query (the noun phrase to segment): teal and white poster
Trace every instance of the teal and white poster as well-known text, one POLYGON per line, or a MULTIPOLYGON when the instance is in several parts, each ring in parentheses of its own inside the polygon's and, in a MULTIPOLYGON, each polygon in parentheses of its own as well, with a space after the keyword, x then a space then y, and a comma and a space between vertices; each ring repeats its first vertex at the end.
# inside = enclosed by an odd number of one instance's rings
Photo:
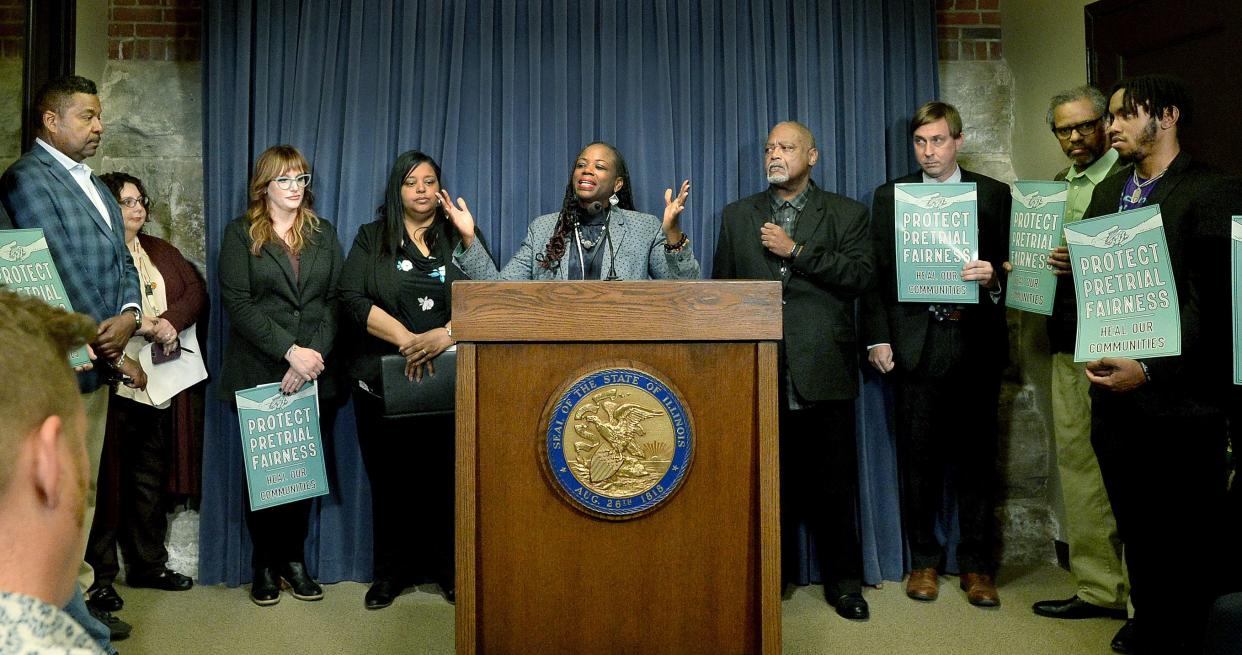
POLYGON ((894 220, 898 301, 903 302, 921 302, 967 304, 978 304, 978 282, 961 280, 963 265, 978 258, 977 192, 975 183, 895 184, 894 220))
POLYGON ((1063 243, 1061 231, 1068 192, 1068 182, 1030 181, 1015 181, 1011 192, 1012 197, 1008 260, 1014 269, 1007 276, 1006 307, 1043 315, 1051 315, 1057 280, 1052 268, 1047 262, 1049 252, 1063 243))
POLYGON ((1233 216, 1232 221, 1232 228, 1231 232, 1232 242, 1232 279, 1233 301, 1234 371, 1234 383, 1242 385, 1242 216, 1233 216))
POLYGON ((281 392, 279 383, 266 384, 235 392, 251 510, 259 510, 329 493, 320 431, 317 383, 312 382, 293 394, 287 396, 281 392))
MULTIPOLYGON (((36 296, 52 305, 73 312, 72 307, 41 228, 0 230, 0 284, 16 292, 36 296)), ((76 367, 89 363, 89 357, 84 347, 71 353, 69 359, 70 365, 76 367)))
POLYGON ((1181 327, 1177 291, 1166 246, 1166 240, 1159 204, 1072 223, 1064 228, 1076 290, 1078 327, 1074 361, 1083 362, 1109 357, 1140 359, 1181 354, 1181 327))

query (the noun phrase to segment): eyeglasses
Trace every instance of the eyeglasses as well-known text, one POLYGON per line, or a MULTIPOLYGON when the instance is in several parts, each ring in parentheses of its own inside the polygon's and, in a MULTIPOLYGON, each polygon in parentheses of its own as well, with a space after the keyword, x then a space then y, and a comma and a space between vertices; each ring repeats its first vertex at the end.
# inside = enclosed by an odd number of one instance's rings
POLYGON ((1098 115, 1097 117, 1077 124, 1061 127, 1054 127, 1052 131, 1058 138, 1063 139, 1070 138, 1073 132, 1077 132, 1081 136, 1086 137, 1091 135, 1094 131, 1103 117, 1098 115))
POLYGON ((149 208, 150 204, 150 199, 144 195, 139 197, 126 197, 119 200, 120 204, 127 208, 133 208, 140 203, 145 208, 149 208))
POLYGON ((275 178, 274 181, 280 190, 290 190, 296 185, 297 188, 306 188, 311 182, 312 177, 311 174, 302 174, 295 177, 291 177, 283 176, 275 178))

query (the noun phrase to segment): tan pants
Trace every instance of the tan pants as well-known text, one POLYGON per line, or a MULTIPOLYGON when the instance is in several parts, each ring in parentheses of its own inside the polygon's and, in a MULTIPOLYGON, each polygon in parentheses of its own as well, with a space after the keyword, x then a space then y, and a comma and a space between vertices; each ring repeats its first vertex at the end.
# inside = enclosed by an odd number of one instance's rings
POLYGON ((1073 354, 1055 352, 1052 356, 1051 398, 1058 467, 1066 509, 1065 535, 1069 548, 1070 567, 1077 584, 1076 594, 1087 602, 1107 608, 1125 608, 1128 600, 1128 581, 1123 566, 1121 541, 1090 438, 1091 428, 1091 402, 1088 392, 1090 385, 1084 374, 1083 364, 1073 362, 1073 354))
MULTIPOLYGON (((86 424, 85 444, 90 467, 90 479, 86 495, 82 540, 84 550, 92 526, 95 513, 97 486, 106 428, 110 388, 105 385, 95 391, 80 395, 85 406, 86 424)), ((94 572, 91 566, 83 560, 80 566, 78 582, 84 595, 94 581, 94 572)))

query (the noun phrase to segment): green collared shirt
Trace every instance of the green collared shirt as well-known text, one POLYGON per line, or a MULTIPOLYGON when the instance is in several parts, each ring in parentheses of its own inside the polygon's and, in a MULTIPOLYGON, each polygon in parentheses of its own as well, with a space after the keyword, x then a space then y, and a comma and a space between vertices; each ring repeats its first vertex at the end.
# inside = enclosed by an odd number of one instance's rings
POLYGON ((1064 223, 1070 223, 1080 220, 1089 207, 1094 188, 1106 177, 1118 159, 1118 152, 1110 147, 1105 154, 1099 158, 1083 171, 1077 170, 1076 166, 1071 165, 1066 174, 1066 180, 1069 184, 1064 223))

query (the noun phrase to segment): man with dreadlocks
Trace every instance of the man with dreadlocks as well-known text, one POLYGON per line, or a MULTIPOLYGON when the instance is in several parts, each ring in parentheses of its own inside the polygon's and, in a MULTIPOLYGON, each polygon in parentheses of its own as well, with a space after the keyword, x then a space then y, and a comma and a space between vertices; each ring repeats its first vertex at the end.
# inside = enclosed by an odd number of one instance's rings
POLYGON ((614 146, 599 141, 586 146, 575 160, 560 212, 540 216, 531 222, 519 250, 499 272, 489 254, 475 238, 474 220, 464 202, 442 203, 462 238, 461 249, 455 254, 458 264, 472 279, 593 280, 693 279, 700 277, 700 268, 689 243, 689 237, 680 229, 679 218, 689 194, 689 180, 684 181, 675 198, 672 189, 666 189, 663 219, 635 211, 632 188, 625 161, 614 146))
POLYGON ((1191 119, 1191 97, 1181 82, 1167 76, 1151 75, 1121 81, 1112 90, 1107 113, 1109 141, 1122 162, 1134 164, 1129 173, 1111 176, 1096 186, 1086 218, 1159 204, 1180 306, 1182 341, 1181 355, 1143 361, 1109 356, 1086 364, 1086 375, 1092 385, 1092 443, 1125 547, 1134 609, 1134 653, 1199 653, 1209 607, 1219 592, 1225 560, 1222 544, 1222 510, 1226 487, 1226 435, 1225 400, 1230 389, 1229 240, 1230 216, 1241 213, 1242 184, 1195 160, 1180 148, 1179 135, 1191 119))

